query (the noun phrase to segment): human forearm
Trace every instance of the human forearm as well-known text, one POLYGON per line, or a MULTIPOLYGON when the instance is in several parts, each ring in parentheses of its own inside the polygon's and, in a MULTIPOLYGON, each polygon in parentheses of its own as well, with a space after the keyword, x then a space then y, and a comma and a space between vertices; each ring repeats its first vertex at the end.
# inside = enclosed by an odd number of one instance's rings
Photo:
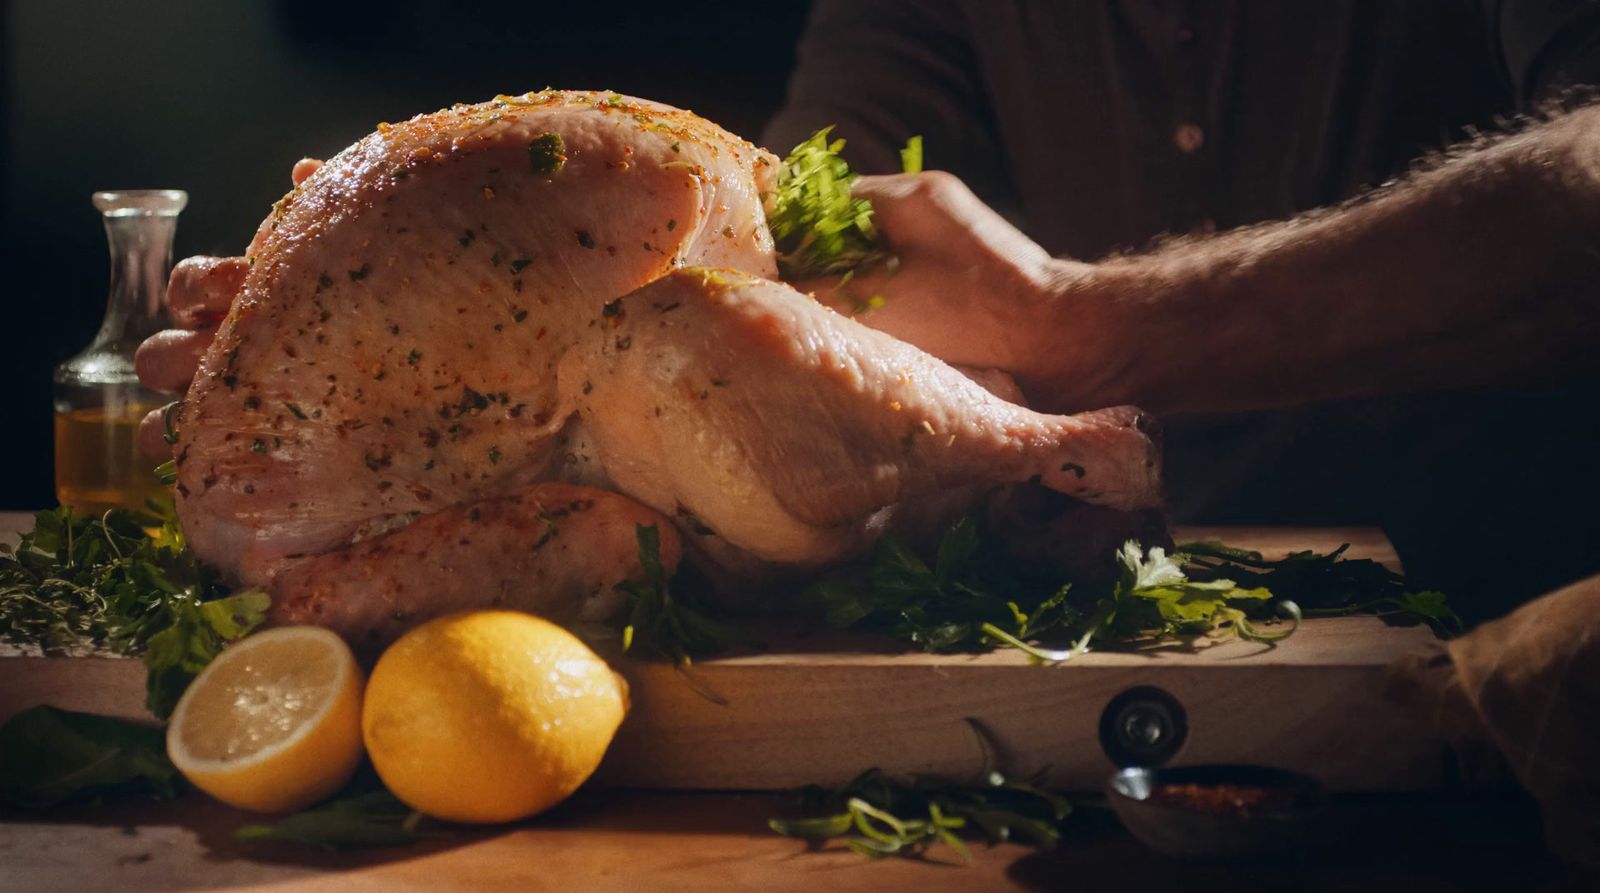
POLYGON ((1032 361, 1015 371, 1038 402, 1068 409, 1132 401, 1156 410, 1251 409, 1317 400, 1444 387, 1522 382, 1592 367, 1600 306, 1600 110, 1590 109, 1468 152, 1347 206, 1207 238, 1183 240, 1148 253, 1087 266, 1057 261, 1043 298, 1029 313, 1037 340, 1027 352, 1032 361))

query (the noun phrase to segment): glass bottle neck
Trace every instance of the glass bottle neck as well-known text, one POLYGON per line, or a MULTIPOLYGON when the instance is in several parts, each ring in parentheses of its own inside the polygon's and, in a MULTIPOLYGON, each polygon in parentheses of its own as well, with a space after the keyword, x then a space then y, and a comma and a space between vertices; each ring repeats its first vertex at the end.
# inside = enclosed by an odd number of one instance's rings
POLYGON ((151 211, 145 208, 121 206, 112 208, 102 207, 110 254, 110 286, 105 316, 91 349, 132 350, 147 337, 165 327, 168 321, 163 299, 177 218, 177 209, 151 211))

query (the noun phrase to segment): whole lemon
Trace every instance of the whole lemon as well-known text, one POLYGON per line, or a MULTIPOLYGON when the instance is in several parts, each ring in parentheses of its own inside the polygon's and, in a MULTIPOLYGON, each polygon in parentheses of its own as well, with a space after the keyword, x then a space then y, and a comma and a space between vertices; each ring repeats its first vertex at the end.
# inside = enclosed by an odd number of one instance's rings
POLYGON ((627 684, 573 634, 548 621, 519 611, 486 610, 443 616, 406 633, 382 654, 368 681, 362 715, 362 731, 368 753, 383 782, 402 802, 423 813, 449 821, 483 823, 510 821, 541 812, 572 794, 596 769, 628 708, 627 684))

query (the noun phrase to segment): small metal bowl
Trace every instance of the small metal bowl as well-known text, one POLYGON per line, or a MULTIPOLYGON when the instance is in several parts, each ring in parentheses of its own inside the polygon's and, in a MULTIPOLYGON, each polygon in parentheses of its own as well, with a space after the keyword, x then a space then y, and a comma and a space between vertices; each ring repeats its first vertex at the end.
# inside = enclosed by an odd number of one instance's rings
POLYGON ((1263 766, 1241 765, 1210 765, 1175 768, 1125 768, 1113 774, 1105 785, 1109 803, 1129 832, 1144 844, 1161 853, 1186 858, 1224 858, 1263 854, 1287 849, 1304 836, 1327 804, 1328 794, 1322 783, 1304 774, 1263 766), (1219 812, 1151 800, 1153 792, 1167 784, 1260 786, 1286 792, 1284 802, 1245 812, 1219 812))

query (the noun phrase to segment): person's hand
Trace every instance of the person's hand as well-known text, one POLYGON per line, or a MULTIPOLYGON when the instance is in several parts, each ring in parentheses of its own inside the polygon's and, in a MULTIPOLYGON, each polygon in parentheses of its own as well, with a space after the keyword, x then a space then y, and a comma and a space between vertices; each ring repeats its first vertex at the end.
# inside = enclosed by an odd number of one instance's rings
POLYGON ((1033 343, 1033 320, 1053 261, 1044 250, 978 199, 959 179, 943 171, 863 178, 855 183, 854 194, 873 202, 874 220, 895 261, 851 277, 842 284, 836 275, 795 283, 835 310, 911 343, 948 362, 958 365, 1014 371, 1025 365, 1033 343))
MULTIPOLYGON (((149 336, 135 352, 135 371, 142 385, 161 394, 182 395, 192 382, 201 359, 242 287, 249 268, 246 258, 197 256, 181 260, 172 270, 167 289, 167 305, 175 327, 149 336)), ((137 440, 142 451, 152 457, 169 458, 172 450, 166 440, 166 409, 152 410, 141 423, 137 440)), ((296 163, 290 175, 296 187, 323 165, 322 161, 306 158, 296 163)))
POLYGON ((1136 293, 1103 265, 1054 258, 975 196, 956 176, 934 170, 921 174, 863 177, 855 182, 854 193, 873 202, 875 223, 896 261, 850 278, 824 277, 795 284, 835 310, 915 345, 953 365, 973 369, 997 369, 1011 374, 1039 409, 1077 411, 1127 402, 1132 396, 1130 367, 1137 358, 1118 326, 1117 309, 1136 293))

